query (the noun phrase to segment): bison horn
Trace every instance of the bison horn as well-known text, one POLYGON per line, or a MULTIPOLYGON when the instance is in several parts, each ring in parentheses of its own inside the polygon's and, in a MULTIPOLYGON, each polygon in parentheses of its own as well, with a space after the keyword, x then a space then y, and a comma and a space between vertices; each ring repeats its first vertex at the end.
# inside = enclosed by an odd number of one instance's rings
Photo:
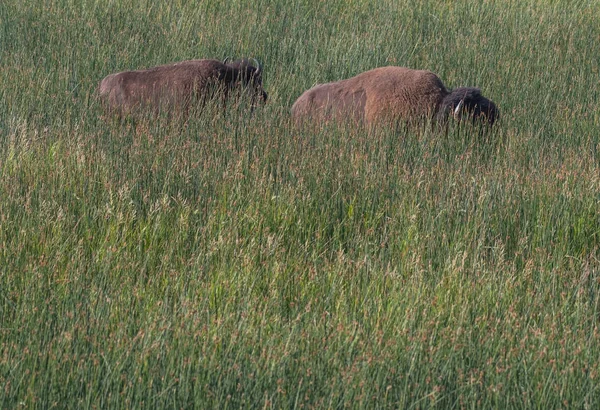
POLYGON ((225 57, 224 61, 223 59, 223 64, 227 64, 227 63, 230 58, 228 55, 227 57, 225 57))
POLYGON ((459 103, 456 107, 453 114, 455 118, 457 118, 463 105, 464 101, 464 99, 459 102, 459 103))
POLYGON ((261 71, 261 66, 258 60, 254 58, 250 58, 249 60, 255 63, 256 67, 256 70, 255 75, 259 75, 259 74, 261 71))

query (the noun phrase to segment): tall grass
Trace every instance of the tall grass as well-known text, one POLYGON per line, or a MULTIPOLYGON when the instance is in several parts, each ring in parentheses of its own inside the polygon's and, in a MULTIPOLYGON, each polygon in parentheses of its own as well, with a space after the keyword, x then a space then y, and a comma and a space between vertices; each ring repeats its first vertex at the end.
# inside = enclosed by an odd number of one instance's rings
POLYGON ((495 407, 599 407, 600 169, 598 51, 592 42, 600 35, 597 2, 493 0, 482 2, 327 1, 179 2, 69 1, 27 2, 7 0, 0 3, 0 408, 7 408, 308 407, 480 408, 495 407), (292 127, 288 108, 302 91, 314 84, 348 77, 371 68, 389 64, 431 69, 449 86, 478 86, 499 105, 502 119, 495 131, 484 134, 469 126, 452 126, 448 134, 403 129, 366 129, 332 125, 311 130, 292 127), (115 121, 105 118, 93 94, 98 81, 108 73, 191 58, 257 56, 264 63, 269 105, 251 115, 242 109, 222 115, 207 111, 183 124, 167 120, 115 121))

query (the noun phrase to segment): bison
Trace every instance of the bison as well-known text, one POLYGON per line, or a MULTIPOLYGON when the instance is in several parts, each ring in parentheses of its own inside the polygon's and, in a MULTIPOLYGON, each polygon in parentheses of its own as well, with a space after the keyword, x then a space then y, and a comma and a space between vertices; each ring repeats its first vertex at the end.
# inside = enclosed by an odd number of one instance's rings
POLYGON ((256 59, 242 59, 231 62, 208 59, 199 59, 158 66, 144 70, 126 71, 109 75, 100 82, 98 88, 98 95, 109 111, 128 115, 139 109, 151 108, 154 112, 163 111, 187 111, 194 106, 202 107, 207 101, 216 98, 224 103, 233 96, 240 96, 242 92, 249 92, 253 108, 260 99, 265 103, 268 97, 262 86, 262 68, 256 59))
POLYGON ((383 121, 398 121, 415 122, 429 119, 444 123, 451 114, 458 119, 465 112, 474 120, 481 119, 491 125, 495 122, 499 114, 495 104, 483 96, 478 88, 464 87, 448 90, 436 74, 429 71, 411 69, 402 67, 388 66, 370 70, 351 78, 335 82, 318 85, 306 91, 297 99, 292 108, 292 116, 298 122, 306 120, 315 120, 320 121, 349 119, 370 124, 383 121))

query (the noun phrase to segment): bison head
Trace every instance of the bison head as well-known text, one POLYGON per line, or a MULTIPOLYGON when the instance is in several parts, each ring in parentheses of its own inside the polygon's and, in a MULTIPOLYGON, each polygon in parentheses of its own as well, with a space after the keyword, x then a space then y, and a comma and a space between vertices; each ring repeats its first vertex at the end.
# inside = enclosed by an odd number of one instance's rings
POLYGON ((438 120, 442 121, 446 121, 451 114, 456 118, 460 118, 461 113, 467 113, 470 118, 475 122, 481 120, 492 126, 499 116, 499 112, 496 106, 493 102, 482 95, 480 89, 471 87, 461 87, 455 89, 444 98, 438 112, 438 120))
POLYGON ((231 69, 234 77, 234 82, 239 82, 244 86, 250 88, 254 93, 253 97, 257 97, 266 103, 268 95, 264 90, 262 86, 262 68, 259 62, 253 58, 250 59, 246 58, 239 59, 228 63, 228 57, 222 63, 231 69))

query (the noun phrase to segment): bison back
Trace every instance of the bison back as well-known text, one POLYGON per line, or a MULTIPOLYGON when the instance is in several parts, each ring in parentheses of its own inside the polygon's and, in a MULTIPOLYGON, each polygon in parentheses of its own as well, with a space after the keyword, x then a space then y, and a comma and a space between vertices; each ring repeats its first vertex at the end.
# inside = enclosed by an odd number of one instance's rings
POLYGON ((320 84, 304 92, 296 101, 292 107, 292 117, 297 121, 318 121, 341 120, 362 121, 364 118, 364 109, 366 101, 366 95, 364 89, 348 87, 344 81, 334 82, 335 83, 320 84))
POLYGON ((367 99, 365 109, 365 120, 370 122, 389 120, 394 121, 402 120, 407 121, 419 120, 425 118, 433 118, 441 102, 448 92, 441 80, 433 72, 422 70, 415 70, 402 67, 383 67, 368 71, 356 77, 356 81, 362 84, 367 91, 367 99))

